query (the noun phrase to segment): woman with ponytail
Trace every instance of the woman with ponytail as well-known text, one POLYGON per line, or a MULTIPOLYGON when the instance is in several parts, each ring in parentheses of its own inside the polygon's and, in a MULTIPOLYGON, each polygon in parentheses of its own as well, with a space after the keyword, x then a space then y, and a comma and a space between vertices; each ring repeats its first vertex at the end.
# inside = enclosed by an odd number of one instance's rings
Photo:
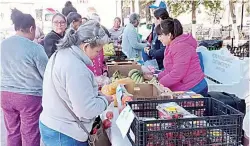
POLYGON ((170 88, 173 91, 185 91, 190 90, 203 95, 206 96, 208 88, 206 80, 204 78, 204 74, 202 71, 198 55, 196 52, 197 45, 197 41, 193 37, 191 34, 183 34, 183 28, 180 22, 176 19, 169 18, 165 20, 161 21, 160 25, 156 26, 156 31, 158 35, 159 40, 168 48, 164 53, 164 58, 163 62, 164 66, 164 71, 161 72, 158 77, 160 83, 166 87, 170 88))
POLYGON ((67 24, 68 28, 74 28, 72 29, 77 30, 80 26, 82 23, 82 17, 79 13, 75 12, 70 12, 67 16, 67 24))
POLYGON ((3 110, 4 115, 4 119, 7 131, 7 146, 40 146, 40 135, 38 126, 39 122, 39 117, 42 110, 41 102, 42 100, 42 87, 43 77, 48 58, 42 46, 34 42, 33 41, 35 37, 36 27, 34 18, 29 14, 25 14, 20 11, 16 9, 12 10, 11 18, 14 24, 16 35, 10 37, 4 40, 1 45, 1 106, 3 110))
POLYGON ((82 122, 86 128, 90 131, 95 118, 106 110, 108 106, 112 101, 110 97, 102 96, 98 94, 98 85, 95 79, 92 71, 88 69, 88 66, 94 65, 92 61, 99 53, 102 49, 103 45, 108 42, 108 38, 100 24, 93 20, 91 20, 80 26, 77 30, 69 29, 66 33, 65 37, 61 40, 57 47, 58 49, 51 57, 46 68, 43 85, 43 97, 42 102, 43 110, 40 117, 40 130, 43 143, 47 146, 88 146, 88 134, 81 129, 74 118, 64 105, 61 100, 65 101, 67 105, 82 122))

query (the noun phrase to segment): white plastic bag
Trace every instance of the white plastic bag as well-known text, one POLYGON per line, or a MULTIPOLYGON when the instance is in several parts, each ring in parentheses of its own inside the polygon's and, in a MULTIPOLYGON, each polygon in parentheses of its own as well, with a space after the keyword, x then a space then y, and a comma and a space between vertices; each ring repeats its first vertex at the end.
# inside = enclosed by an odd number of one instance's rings
POLYGON ((97 82, 99 87, 101 87, 105 85, 112 83, 111 82, 110 78, 107 77, 103 75, 99 76, 96 76, 95 78, 97 82))

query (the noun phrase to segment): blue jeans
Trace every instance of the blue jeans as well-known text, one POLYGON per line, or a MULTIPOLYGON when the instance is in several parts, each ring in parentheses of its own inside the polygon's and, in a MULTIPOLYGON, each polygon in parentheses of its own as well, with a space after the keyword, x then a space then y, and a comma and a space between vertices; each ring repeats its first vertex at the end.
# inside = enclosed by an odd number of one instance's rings
POLYGON ((205 79, 204 79, 194 87, 190 89, 192 91, 198 94, 200 94, 205 97, 207 97, 208 87, 208 85, 205 79))
POLYGON ((145 50, 142 50, 142 58, 145 63, 147 60, 151 60, 151 59, 148 55, 148 54, 143 51, 145 50))
POLYGON ((81 142, 74 139, 70 137, 59 132, 49 128, 40 122, 39 123, 39 127, 42 140, 44 145, 47 146, 88 146, 88 142, 81 142))

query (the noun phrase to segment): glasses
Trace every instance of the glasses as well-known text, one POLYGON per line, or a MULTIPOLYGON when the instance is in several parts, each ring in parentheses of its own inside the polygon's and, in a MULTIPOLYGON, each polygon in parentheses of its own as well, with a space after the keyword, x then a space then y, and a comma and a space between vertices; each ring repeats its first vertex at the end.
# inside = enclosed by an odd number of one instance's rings
POLYGON ((53 23, 53 24, 58 25, 60 24, 62 26, 66 24, 66 22, 65 21, 61 21, 61 22, 56 21, 54 22, 53 23))

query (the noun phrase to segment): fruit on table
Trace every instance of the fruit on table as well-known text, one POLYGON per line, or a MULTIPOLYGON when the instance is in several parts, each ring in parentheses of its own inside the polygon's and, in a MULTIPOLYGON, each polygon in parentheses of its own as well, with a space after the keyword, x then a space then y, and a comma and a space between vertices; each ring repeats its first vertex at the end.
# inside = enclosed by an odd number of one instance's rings
POLYGON ((153 84, 154 83, 158 83, 158 81, 156 77, 154 77, 147 83, 153 84))
POLYGON ((120 79, 124 78, 118 70, 117 70, 113 73, 112 78, 112 82, 114 82, 120 79))
POLYGON ((108 111, 106 114, 106 118, 110 120, 114 119, 113 118, 113 116, 114 116, 112 111, 108 111))
POLYGON ((101 90, 102 93, 107 96, 113 95, 117 92, 116 91, 117 84, 113 83, 112 84, 106 85, 103 86, 101 90))
POLYGON ((119 84, 127 85, 126 86, 126 87, 129 93, 131 90, 131 93, 134 89, 134 84, 133 80, 132 80, 129 78, 124 78, 122 79, 116 80, 116 81, 108 85, 104 85, 101 90, 101 91, 103 94, 109 96, 107 95, 112 95, 116 94, 116 89, 119 84))
POLYGON ((134 82, 138 84, 139 83, 143 83, 144 81, 143 75, 140 71, 136 69, 132 69, 128 74, 128 75, 134 82))
POLYGON ((105 44, 103 47, 104 52, 104 56, 114 56, 115 55, 115 51, 113 43, 109 43, 111 44, 105 44))
POLYGON ((103 128, 106 129, 110 128, 112 124, 110 120, 109 119, 105 119, 103 122, 103 128))
POLYGON ((133 69, 129 71, 128 76, 129 77, 131 77, 135 72, 139 72, 139 70, 137 69, 133 69))

